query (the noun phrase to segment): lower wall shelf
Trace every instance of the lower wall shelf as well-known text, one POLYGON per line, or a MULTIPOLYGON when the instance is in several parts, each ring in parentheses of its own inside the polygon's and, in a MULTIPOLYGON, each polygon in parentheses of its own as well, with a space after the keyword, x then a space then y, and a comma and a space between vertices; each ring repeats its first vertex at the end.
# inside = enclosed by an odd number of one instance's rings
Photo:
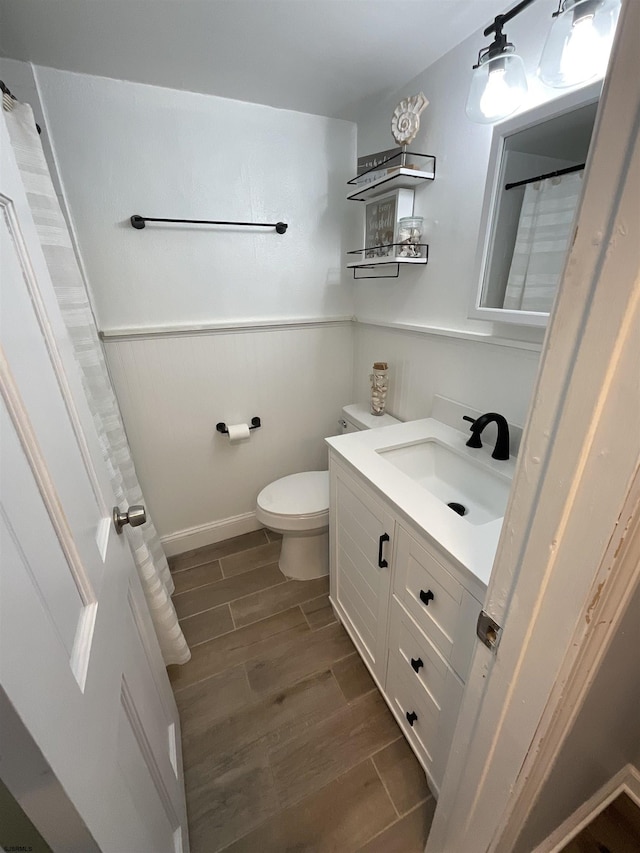
MULTIPOLYGON (((422 257, 396 257, 388 256, 365 258, 347 264, 347 268, 353 270, 353 276, 355 280, 370 278, 399 278, 400 265, 426 265, 428 261, 429 249, 428 244, 420 244, 415 247, 421 252, 422 257), (395 266, 395 272, 386 274, 368 275, 356 275, 356 270, 370 270, 389 266, 395 266)), ((358 254, 362 256, 366 250, 356 250, 347 254, 358 254)))

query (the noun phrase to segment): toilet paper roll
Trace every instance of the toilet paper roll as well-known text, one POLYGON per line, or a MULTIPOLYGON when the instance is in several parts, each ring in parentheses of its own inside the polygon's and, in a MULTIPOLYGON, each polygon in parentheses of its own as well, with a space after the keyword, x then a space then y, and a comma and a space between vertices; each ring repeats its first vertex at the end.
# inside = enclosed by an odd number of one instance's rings
POLYGON ((248 440, 250 437, 250 430, 248 424, 244 423, 228 425, 228 435, 230 444, 236 444, 248 440))

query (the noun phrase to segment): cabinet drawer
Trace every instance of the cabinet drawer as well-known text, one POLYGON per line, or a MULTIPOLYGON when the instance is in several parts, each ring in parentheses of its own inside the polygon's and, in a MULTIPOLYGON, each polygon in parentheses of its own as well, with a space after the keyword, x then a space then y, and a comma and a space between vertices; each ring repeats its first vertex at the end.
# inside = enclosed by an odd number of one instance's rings
POLYGON ((427 693, 405 676, 400 667, 396 665, 392 655, 390 655, 390 663, 387 673, 386 694, 407 739, 434 781, 440 782, 434 776, 434 755, 437 744, 437 730, 440 713, 438 708, 427 693))
POLYGON ((400 722, 407 739, 426 769, 431 782, 438 792, 441 785, 452 741, 463 692, 463 685, 455 676, 447 680, 442 709, 438 707, 428 692, 417 680, 411 680, 406 674, 396 658, 390 654, 386 691, 387 696, 400 722))
POLYGON ((397 546, 394 589, 396 595, 424 633, 434 644, 462 679, 466 677, 475 641, 475 625, 481 606, 430 552, 403 528, 399 528, 397 534, 397 546))
POLYGON ((413 681, 424 690, 439 710, 443 709, 447 694, 447 682, 452 679, 458 681, 458 677, 431 641, 418 627, 412 618, 394 596, 391 605, 389 648, 389 667, 397 667, 409 681, 413 681))

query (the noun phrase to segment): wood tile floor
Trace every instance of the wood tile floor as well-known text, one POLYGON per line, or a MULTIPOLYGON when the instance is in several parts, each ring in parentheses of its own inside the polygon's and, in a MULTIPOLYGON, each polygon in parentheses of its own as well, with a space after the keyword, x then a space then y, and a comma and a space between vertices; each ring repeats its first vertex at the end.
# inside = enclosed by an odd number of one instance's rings
POLYGON ((181 718, 191 853, 288 853, 423 853, 435 805, 420 767, 342 626, 336 622, 328 598, 328 579, 289 581, 280 573, 277 562, 281 543, 275 534, 260 530, 170 559, 176 590, 173 599, 193 657, 186 665, 168 667, 181 718))

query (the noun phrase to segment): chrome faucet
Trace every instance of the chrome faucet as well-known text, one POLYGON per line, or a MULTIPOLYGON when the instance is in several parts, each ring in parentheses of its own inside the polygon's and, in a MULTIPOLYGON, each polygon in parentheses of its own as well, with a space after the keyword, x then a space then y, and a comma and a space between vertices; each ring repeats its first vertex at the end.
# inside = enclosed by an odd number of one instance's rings
POLYGON ((463 416, 464 420, 471 422, 471 436, 466 443, 467 447, 479 448, 483 447, 480 436, 485 427, 492 422, 496 423, 498 432, 495 447, 491 457, 497 460, 509 460, 509 455, 510 441, 508 424, 504 416, 497 413, 490 412, 482 415, 476 419, 469 416, 463 416))

